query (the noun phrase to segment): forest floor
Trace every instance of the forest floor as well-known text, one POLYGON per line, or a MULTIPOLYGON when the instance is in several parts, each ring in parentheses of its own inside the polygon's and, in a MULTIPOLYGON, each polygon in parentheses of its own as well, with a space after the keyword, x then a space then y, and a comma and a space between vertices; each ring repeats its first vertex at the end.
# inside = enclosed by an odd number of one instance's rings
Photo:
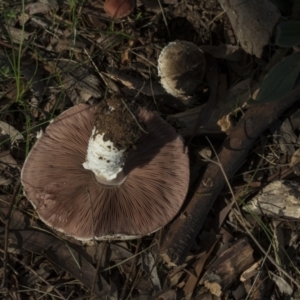
POLYGON ((299 165, 300 127, 299 82, 300 8, 299 1, 159 0, 138 0, 132 13, 122 19, 113 19, 105 13, 102 0, 0 0, 0 299, 157 299, 161 300, 190 299, 300 299, 300 258, 299 253, 300 233, 300 172, 299 165), (139 239, 124 241, 82 242, 53 230, 42 222, 22 190, 21 171, 25 161, 41 130, 45 130, 51 121, 69 108, 83 103, 93 106, 114 93, 133 100, 137 105, 155 111, 181 134, 188 149, 190 164, 190 183, 185 203, 173 221, 158 231, 139 239), (200 50, 205 62, 200 73, 192 68, 180 75, 182 85, 196 83, 195 88, 183 96, 172 96, 161 86, 158 65, 158 58, 163 48, 175 41, 186 41, 194 44, 200 50))

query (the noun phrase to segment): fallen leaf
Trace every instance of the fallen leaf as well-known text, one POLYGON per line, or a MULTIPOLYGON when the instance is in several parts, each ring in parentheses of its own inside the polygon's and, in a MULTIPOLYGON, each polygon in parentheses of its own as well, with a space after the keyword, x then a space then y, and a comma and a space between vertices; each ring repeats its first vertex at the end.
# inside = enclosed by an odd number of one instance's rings
POLYGON ((282 276, 279 276, 270 271, 269 272, 273 280, 279 289, 281 293, 283 293, 290 296, 293 292, 293 290, 292 288, 282 276))
POLYGON ((300 160, 300 149, 297 149, 293 154, 291 158, 291 160, 289 166, 292 167, 297 166, 295 165, 299 164, 300 160))
POLYGON ((256 56, 260 58, 263 52, 263 48, 268 44, 274 28, 280 17, 280 13, 276 6, 270 1, 253 0, 249 1, 231 0, 218 0, 227 14, 233 29, 242 48, 248 53, 256 56))
POLYGON ((4 151, 0 152, 0 185, 6 185, 6 186, 11 184, 15 176, 19 174, 20 169, 15 159, 10 155, 10 151, 4 151))
POLYGON ((153 255, 150 251, 146 251, 148 252, 142 252, 141 256, 142 264, 142 268, 145 272, 145 273, 150 275, 151 283, 152 281, 153 289, 156 291, 161 291, 161 284, 158 276, 156 264, 156 261, 153 255))
MULTIPOLYGON (((2 121, 0 121, 0 136, 4 136, 5 137, 10 138, 11 143, 12 145, 15 143, 24 139, 22 134, 12 126, 2 121)), ((3 139, 3 137, 0 138, 3 139)))

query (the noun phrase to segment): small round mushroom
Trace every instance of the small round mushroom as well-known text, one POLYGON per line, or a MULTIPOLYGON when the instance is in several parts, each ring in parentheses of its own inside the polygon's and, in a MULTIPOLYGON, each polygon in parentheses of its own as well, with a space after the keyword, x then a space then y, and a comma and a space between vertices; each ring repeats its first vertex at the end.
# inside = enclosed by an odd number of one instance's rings
POLYGON ((46 129, 45 133, 37 140, 26 160, 21 175, 21 179, 25 194, 36 210, 41 220, 57 230, 81 240, 129 239, 147 235, 161 228, 171 221, 181 208, 188 189, 189 177, 189 164, 187 152, 182 139, 168 123, 159 117, 156 113, 127 104, 116 96, 102 102, 97 106, 90 106, 82 103, 67 110, 53 121, 46 129))
POLYGON ((166 91, 170 94, 182 100, 188 100, 196 89, 201 83, 203 79, 206 65, 204 54, 195 44, 185 41, 175 41, 168 44, 161 52, 158 61, 158 74, 161 78, 160 82, 166 91))
POLYGON ((134 0, 106 0, 104 4, 104 9, 107 14, 114 19, 117 19, 125 17, 129 15, 134 10, 135 4, 134 0))

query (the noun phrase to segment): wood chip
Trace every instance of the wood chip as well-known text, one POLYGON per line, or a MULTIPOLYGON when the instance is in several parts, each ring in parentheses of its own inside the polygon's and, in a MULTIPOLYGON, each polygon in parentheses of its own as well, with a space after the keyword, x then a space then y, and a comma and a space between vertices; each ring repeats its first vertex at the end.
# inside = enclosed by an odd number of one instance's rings
POLYGON ((253 264, 246 270, 241 274, 240 279, 241 282, 244 282, 250 278, 251 278, 257 274, 259 270, 261 263, 261 259, 253 264))
POLYGON ((209 268, 200 281, 209 289, 211 293, 219 297, 228 289, 235 280, 237 276, 247 268, 253 261, 253 250, 246 238, 244 238, 239 240, 230 248, 221 254, 213 264, 209 268))

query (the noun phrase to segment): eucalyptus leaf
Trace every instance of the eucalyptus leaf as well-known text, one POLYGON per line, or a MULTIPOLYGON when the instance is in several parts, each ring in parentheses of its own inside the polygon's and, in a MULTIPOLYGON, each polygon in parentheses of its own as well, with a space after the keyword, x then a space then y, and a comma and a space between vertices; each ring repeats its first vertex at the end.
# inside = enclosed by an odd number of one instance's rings
POLYGON ((256 99, 256 103, 263 103, 270 102, 278 100, 283 97, 291 90, 294 85, 300 71, 300 52, 297 52, 289 56, 284 59, 271 69, 271 70, 262 83, 256 99))
POLYGON ((298 21, 285 21, 280 23, 279 23, 276 29, 275 42, 278 45, 282 47, 292 47, 298 45, 300 45, 300 22, 298 21))

